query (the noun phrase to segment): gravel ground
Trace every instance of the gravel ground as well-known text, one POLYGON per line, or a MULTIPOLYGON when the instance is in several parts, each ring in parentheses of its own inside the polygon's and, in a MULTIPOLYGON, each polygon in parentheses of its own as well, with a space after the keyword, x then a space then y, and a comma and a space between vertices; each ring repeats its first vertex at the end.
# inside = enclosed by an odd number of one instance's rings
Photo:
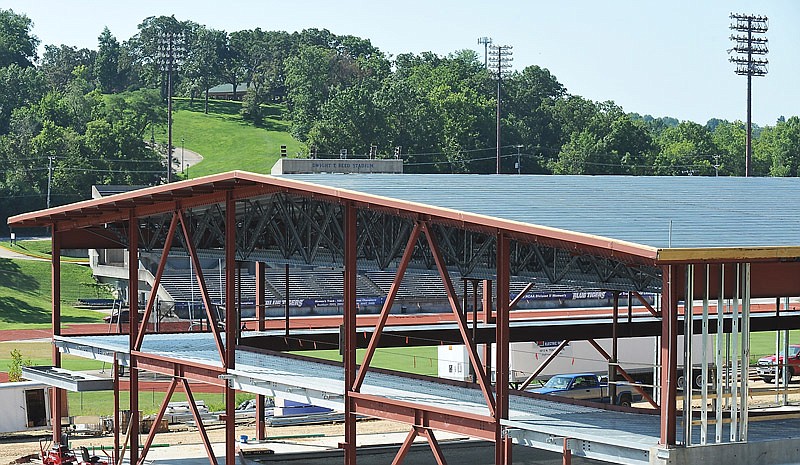
MULTIPOLYGON (((29 463, 25 460, 19 462, 15 461, 33 455, 38 456, 40 452, 39 440, 49 440, 50 432, 44 430, 34 434, 9 434, 0 436, 0 465, 16 463, 29 463)), ((344 434, 343 424, 324 424, 318 425, 290 426, 267 428, 267 436, 297 443, 308 443, 320 439, 319 436, 309 437, 301 437, 311 435, 340 436, 344 434)), ((171 446, 197 444, 203 444, 197 429, 187 430, 180 425, 171 425, 172 432, 157 434, 153 444, 167 444, 171 446), (184 429, 178 432, 178 428, 184 429)), ((399 432, 408 432, 407 427, 398 423, 376 420, 358 422, 358 434, 365 434, 399 432)), ((77 436, 70 437, 72 447, 86 446, 87 448, 103 446, 113 447, 113 436, 109 435, 97 437, 77 436)), ((220 426, 213 426, 207 430, 211 443, 224 443, 225 429, 220 426)), ((255 436, 255 424, 237 426, 236 433, 237 438, 241 435, 255 436)), ((140 444, 144 443, 145 436, 141 436, 140 444)), ((96 455, 103 456, 98 450, 96 455)))

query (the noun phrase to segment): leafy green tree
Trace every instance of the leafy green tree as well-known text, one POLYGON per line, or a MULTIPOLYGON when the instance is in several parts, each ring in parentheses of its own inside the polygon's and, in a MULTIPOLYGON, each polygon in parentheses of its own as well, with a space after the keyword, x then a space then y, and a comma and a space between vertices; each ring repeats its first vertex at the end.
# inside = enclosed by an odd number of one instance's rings
MULTIPOLYGON (((81 49, 65 45, 58 46, 50 45, 45 45, 45 51, 44 51, 39 69, 46 81, 47 85, 57 90, 64 90, 74 77, 73 71, 79 66, 83 66, 87 69, 92 70, 96 61, 97 52, 85 48, 81 49)), ((89 80, 94 78, 90 75, 89 80)))
POLYGON ((184 65, 184 71, 189 81, 204 93, 204 112, 208 114, 208 90, 220 82, 222 73, 221 59, 224 55, 227 44, 227 35, 225 31, 210 29, 201 26, 196 32, 193 42, 188 47, 186 61, 184 65))
POLYGON ((800 117, 794 116, 786 120, 780 121, 773 127, 764 128, 754 146, 754 152, 760 154, 755 159, 762 159, 768 163, 770 176, 786 176, 797 177, 800 173, 800 117))
POLYGON ((555 152, 551 148, 560 146, 562 134, 555 110, 555 104, 565 96, 566 90, 548 70, 537 66, 528 66, 520 73, 514 73, 504 81, 505 96, 504 109, 504 130, 512 139, 513 145, 524 145, 526 151, 534 156, 532 162, 522 164, 524 172, 545 172, 545 166, 555 152))
POLYGON ((33 66, 33 63, 36 58, 36 49, 39 43, 39 39, 30 33, 34 23, 24 14, 18 14, 11 10, 0 9, 0 67, 6 67, 13 64, 23 68, 33 66))
POLYGON ((10 352, 11 358, 8 374, 9 382, 18 382, 23 380, 22 375, 22 367, 27 366, 31 366, 32 364, 31 360, 24 358, 22 352, 15 348, 10 352))
POLYGON ((719 149, 714 143, 711 133, 706 127, 694 122, 684 121, 675 127, 665 129, 658 139, 660 149, 655 161, 655 173, 661 175, 699 175, 708 176, 714 174, 715 156, 719 153, 719 149))
POLYGON ((38 101, 45 92, 45 82, 43 76, 33 67, 24 68, 14 64, 0 68, 0 134, 6 133, 14 110, 38 101))
POLYGON ((124 88, 124 84, 120 78, 120 69, 119 71, 121 49, 120 44, 106 26, 98 38, 98 51, 94 65, 95 73, 101 91, 105 93, 111 93, 120 91, 124 88))
MULTIPOLYGON (((745 172, 746 133, 745 126, 741 121, 730 122, 723 120, 719 120, 714 124, 713 135, 712 133, 714 143, 719 150, 714 159, 715 169, 720 176, 744 176, 745 172)), ((754 164, 762 167, 757 170, 753 170, 753 173, 760 173, 761 176, 767 173, 769 162, 762 161, 754 164)))

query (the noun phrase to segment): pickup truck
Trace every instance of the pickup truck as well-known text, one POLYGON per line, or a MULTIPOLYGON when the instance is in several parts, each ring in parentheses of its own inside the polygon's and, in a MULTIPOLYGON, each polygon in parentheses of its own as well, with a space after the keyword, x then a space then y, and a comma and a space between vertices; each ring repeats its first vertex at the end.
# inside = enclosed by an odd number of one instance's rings
MULTIPOLYGON (((610 402, 607 382, 602 382, 596 374, 586 373, 579 374, 561 374, 551 377, 543 387, 533 390, 534 393, 550 395, 574 399, 606 403, 610 402)), ((613 404, 630 407, 632 403, 642 399, 642 395, 623 384, 618 384, 613 404)))
POLYGON ((788 357, 782 352, 777 355, 773 355, 761 358, 757 361, 757 370, 758 376, 762 378, 765 382, 770 383, 775 379, 776 373, 776 364, 785 367, 789 381, 796 374, 800 374, 800 345, 790 345, 789 350, 788 357))

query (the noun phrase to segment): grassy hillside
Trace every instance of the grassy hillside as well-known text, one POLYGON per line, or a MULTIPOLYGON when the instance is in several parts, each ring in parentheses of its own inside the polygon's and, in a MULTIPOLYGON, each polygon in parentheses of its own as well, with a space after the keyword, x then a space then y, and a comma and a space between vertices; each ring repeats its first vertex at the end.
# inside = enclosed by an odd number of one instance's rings
MULTIPOLYGON (((49 328, 51 320, 51 263, 46 261, 14 260, 0 258, 0 329, 49 328)), ((85 266, 69 263, 62 263, 61 281, 62 285, 62 322, 66 324, 102 322, 102 314, 93 311, 77 309, 72 306, 80 297, 107 297, 106 293, 95 285, 95 281, 89 268, 85 266)))
MULTIPOLYGON (((233 170, 243 170, 261 173, 268 173, 280 155, 280 145, 286 145, 288 154, 293 155, 303 150, 303 145, 288 134, 288 122, 282 119, 282 107, 277 105, 265 106, 266 116, 262 125, 258 128, 238 115, 242 103, 229 101, 210 101, 209 114, 203 114, 203 100, 197 100, 192 104, 186 99, 176 99, 173 126, 173 142, 176 158, 180 161, 181 145, 202 155, 204 159, 201 163, 190 168, 188 173, 191 178, 233 170)), ((160 141, 166 142, 166 127, 163 132, 157 135, 160 141)))

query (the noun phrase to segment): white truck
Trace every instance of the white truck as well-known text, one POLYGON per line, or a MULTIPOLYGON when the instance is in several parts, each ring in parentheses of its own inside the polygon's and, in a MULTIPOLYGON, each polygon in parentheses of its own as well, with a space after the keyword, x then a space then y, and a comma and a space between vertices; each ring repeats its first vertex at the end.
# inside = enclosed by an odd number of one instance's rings
MULTIPOLYGON (((544 381, 557 374, 570 373, 594 373, 602 376, 608 374, 608 361, 587 341, 570 341, 562 349, 538 375, 535 379, 544 381)), ((618 364, 637 381, 647 384, 652 384, 655 369, 659 366, 659 354, 660 350, 657 337, 618 338, 618 364)), ((558 347, 562 341, 549 341, 516 342, 510 344, 510 382, 515 385, 524 382, 558 347)), ((438 375, 443 378, 467 381, 471 379, 468 354, 464 346, 454 345, 443 345, 438 348, 438 375)), ((702 335, 694 335, 692 346, 692 356, 695 368, 692 376, 695 386, 699 386, 700 361, 702 357, 702 335)), ((612 354, 612 339, 596 339, 595 341, 608 354, 612 354)), ((683 351, 683 337, 679 335, 677 351, 680 365, 683 351)), ((713 350, 713 336, 709 336, 706 342, 709 353, 713 350)), ((484 349, 480 346, 478 352, 483 358, 484 349)), ((493 367, 492 380, 496 376, 493 367)), ((683 380, 679 378, 679 385, 683 385, 683 380)))

